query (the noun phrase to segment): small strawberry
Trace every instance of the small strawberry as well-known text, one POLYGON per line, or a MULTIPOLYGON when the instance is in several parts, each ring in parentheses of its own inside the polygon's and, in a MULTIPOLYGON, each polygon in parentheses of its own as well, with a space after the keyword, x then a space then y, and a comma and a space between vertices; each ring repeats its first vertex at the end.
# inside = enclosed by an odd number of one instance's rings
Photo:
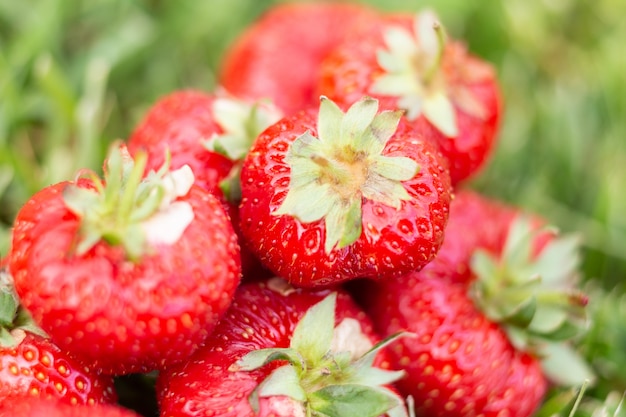
MULTIPOLYGON (((578 274, 577 237, 569 236, 546 238, 546 232, 523 213, 502 204, 503 213, 498 214, 495 203, 484 203, 492 209, 471 234, 467 222, 459 220, 466 212, 452 205, 445 243, 439 253, 447 254, 439 265, 439 255, 422 271, 413 272, 393 281, 366 284, 358 290, 358 296, 382 334, 393 334, 403 329, 415 334, 415 339, 400 339, 389 348, 393 366, 406 371, 408 376, 396 383, 402 395, 410 395, 415 399, 418 415, 445 416, 453 412, 460 417, 482 415, 486 417, 502 415, 529 417, 541 403, 549 383, 575 385, 593 377, 586 365, 566 341, 584 329, 586 297, 575 287, 578 274), (475 236, 477 227, 487 230, 485 241, 490 245, 499 240, 500 228, 507 230, 506 238, 498 248, 480 247, 481 238, 475 236), (470 259, 465 259, 469 247, 462 243, 463 235, 475 247, 470 259), (467 280, 458 270, 470 272, 467 280), (459 256, 449 256, 455 249, 459 249, 459 256)), ((469 210, 471 218, 475 219, 477 214, 469 210)))
POLYGON ((491 65, 470 54, 461 42, 446 39, 444 30, 435 14, 429 11, 424 11, 416 16, 401 14, 386 16, 340 44, 330 53, 320 66, 319 74, 318 93, 335 100, 340 107, 346 108, 365 94, 380 99, 381 108, 388 109, 400 108, 407 110, 407 118, 419 129, 435 137, 443 153, 450 161, 450 172, 453 185, 471 177, 484 165, 493 147, 501 115, 502 100, 495 72, 491 65))
POLYGON ((186 362, 161 373, 157 382, 161 415, 169 417, 201 417, 205 416, 238 417, 264 416, 268 417, 343 416, 375 417, 387 412, 390 417, 406 415, 400 398, 386 386, 403 374, 390 371, 373 366, 381 362, 380 351, 392 338, 379 343, 368 318, 354 303, 350 296, 344 291, 294 289, 281 279, 273 278, 266 282, 241 284, 231 307, 203 348, 199 350, 186 362))
POLYGON ((114 147, 106 162, 104 181, 94 175, 49 186, 35 194, 20 210, 14 224, 12 247, 8 257, 8 266, 23 305, 55 343, 97 371, 112 374, 150 371, 184 359, 203 342, 227 308, 240 278, 241 270, 236 236, 220 202, 205 190, 193 185, 193 175, 188 166, 174 171, 149 172, 144 178, 145 154, 133 160, 123 147, 114 147))
POLYGON ((78 363, 50 341, 48 337, 34 324, 26 311, 19 305, 10 276, 2 270, 0 274, 0 404, 9 404, 24 396, 36 398, 54 398, 69 404, 83 404, 112 403, 117 400, 112 377, 99 376, 78 363))
POLYGON ((353 31, 354 27, 374 19, 378 13, 362 5, 325 2, 279 4, 270 9, 242 33, 225 53, 218 81, 228 90, 241 97, 262 98, 270 98, 287 114, 292 114, 302 109, 316 105, 319 98, 315 91, 316 77, 319 64, 334 46, 353 31))
POLYGON ((0 417, 103 417, 140 417, 139 415, 130 410, 111 404, 102 404, 90 406, 81 404, 71 405, 49 399, 34 399, 27 397, 23 397, 10 402, 6 402, 0 403, 0 417))
POLYGON ((268 268, 297 286, 330 285, 363 276, 383 279, 421 268, 434 257, 441 244, 447 219, 450 196, 450 182, 445 160, 432 143, 413 129, 398 111, 378 112, 378 101, 368 98, 361 99, 344 114, 330 99, 322 98, 318 113, 310 111, 287 117, 267 129, 257 138, 242 167, 241 229, 246 242, 268 268))

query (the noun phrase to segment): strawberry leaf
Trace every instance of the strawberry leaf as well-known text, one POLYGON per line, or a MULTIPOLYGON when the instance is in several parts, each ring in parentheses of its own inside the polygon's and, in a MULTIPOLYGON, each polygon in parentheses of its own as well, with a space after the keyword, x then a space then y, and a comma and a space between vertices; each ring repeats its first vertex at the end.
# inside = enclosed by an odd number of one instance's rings
POLYGON ((597 378, 590 367, 582 357, 572 346, 562 343, 546 343, 542 348, 542 353, 545 355, 541 362, 543 372, 554 383, 565 386, 577 386, 587 382, 592 383, 597 378))
POLYGON ((313 393, 309 397, 310 407, 317 412, 329 417, 377 417, 389 410, 402 405, 402 401, 389 390, 359 385, 348 384, 346 385, 332 385, 321 389, 313 393))
POLYGON ((336 299, 336 293, 332 293, 321 301, 313 306, 307 311, 294 330, 290 346, 295 351, 299 352, 303 356, 311 363, 317 364, 330 350, 333 334, 336 299))
POLYGON ((303 359, 295 349, 287 348, 269 348, 249 352, 241 358, 230 367, 230 371, 249 371, 258 369, 271 362, 277 360, 286 360, 304 370, 305 364, 303 359))
POLYGON ((286 365, 276 369, 256 388, 252 392, 249 399, 251 407, 256 414, 259 410, 259 398, 275 396, 287 396, 297 401, 305 402, 307 398, 305 392, 300 385, 300 379, 298 374, 294 367, 290 365, 286 365))
POLYGON ((3 270, 0 273, 0 328, 8 328, 12 325, 18 309, 19 305, 18 299, 13 286, 11 274, 3 270))

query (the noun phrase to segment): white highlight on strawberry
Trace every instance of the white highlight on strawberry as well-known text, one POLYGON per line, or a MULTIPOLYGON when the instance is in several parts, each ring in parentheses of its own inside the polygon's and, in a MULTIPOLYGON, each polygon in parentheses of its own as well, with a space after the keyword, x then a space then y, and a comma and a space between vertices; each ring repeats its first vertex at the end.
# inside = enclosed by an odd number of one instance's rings
POLYGON ((147 241, 151 244, 172 244, 178 241, 188 226, 194 220, 194 214, 191 206, 188 202, 180 201, 175 201, 178 197, 185 196, 189 191, 194 182, 195 178, 191 168, 187 165, 184 166, 165 175, 162 183, 165 193, 158 211, 142 223, 142 228, 145 234, 147 241))
POLYGON ((273 396, 270 400, 270 412, 277 417, 306 417, 306 411, 304 406, 302 402, 293 399, 287 396, 273 396))
POLYGON ((343 352, 350 352, 352 360, 358 359, 371 349, 373 345, 368 337, 363 332, 360 324, 358 320, 351 318, 345 318, 334 328, 333 337, 331 345, 331 351, 336 353, 343 352))

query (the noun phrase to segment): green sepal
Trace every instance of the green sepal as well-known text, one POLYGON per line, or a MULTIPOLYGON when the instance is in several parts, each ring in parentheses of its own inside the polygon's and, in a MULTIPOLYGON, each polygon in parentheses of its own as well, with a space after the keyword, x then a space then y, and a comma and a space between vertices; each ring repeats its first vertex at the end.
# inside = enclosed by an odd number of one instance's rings
POLYGON ((16 339, 16 335, 19 331, 23 331, 39 335, 45 338, 49 337, 40 327, 36 325, 29 312, 21 306, 13 282, 13 278, 4 267, 0 271, 0 346, 5 347, 13 347, 21 341, 16 339))
POLYGON ((6 271, 2 270, 0 273, 0 328, 3 328, 11 326, 18 311, 19 303, 17 296, 15 292, 11 276, 6 271))
POLYGON ((4 327, 0 327, 0 347, 7 348, 5 347, 10 347, 15 345, 15 339, 13 335, 8 329, 4 327))
POLYGON ((510 312, 506 313, 507 318, 507 322, 515 326, 520 327, 528 327, 532 321, 537 311, 537 300, 533 297, 529 297, 516 306, 510 312))
MULTIPOLYGON (((103 241, 112 246, 122 246, 128 259, 135 262, 151 250, 143 225, 177 197, 186 193, 193 182, 193 174, 187 165, 174 172, 169 171, 170 154, 166 153, 165 164, 156 172, 152 171, 144 175, 147 159, 146 152, 138 152, 133 159, 122 142, 115 142, 111 145, 105 164, 103 181, 93 173, 88 173, 93 189, 82 188, 76 183, 67 185, 63 191, 64 203, 68 209, 80 218, 80 226, 74 251, 77 255, 84 255, 99 242, 103 241)), ((170 231, 182 233, 188 224, 181 221, 175 226, 169 225, 170 231)))
POLYGON ((219 97, 214 100, 212 111, 214 119, 224 132, 215 135, 204 142, 204 146, 209 150, 220 154, 233 161, 242 160, 248 152, 253 142, 259 134, 269 126, 279 120, 282 116, 281 112, 268 101, 261 101, 249 102, 229 97, 219 97))
POLYGON ((328 354, 332 343, 335 315, 336 297, 336 293, 332 293, 321 301, 309 308, 295 328, 291 340, 290 347, 301 355, 306 358, 308 363, 316 364, 328 354))
POLYGON ((575 387, 562 388, 547 394, 539 409, 537 409, 533 415, 533 417, 573 417, 578 410, 588 386, 588 381, 579 386, 575 387))
POLYGON ((301 369, 304 369, 305 363, 298 351, 291 348, 269 348, 249 352, 229 367, 230 372, 241 371, 250 371, 258 369, 267 364, 276 360, 284 360, 301 369))
POLYGON ((388 390, 380 388, 353 384, 343 384, 341 385, 333 385, 325 387, 310 394, 308 398, 310 407, 317 413, 330 417, 376 417, 381 415, 390 410, 402 405, 402 401, 394 394, 388 390))
POLYGON ((500 257, 479 248, 473 255, 470 266, 476 277, 470 288, 470 295, 478 307, 491 320, 500 324, 514 346, 520 350, 533 352, 545 361, 551 356, 546 350, 582 334, 587 328, 586 296, 575 287, 578 281, 578 269, 580 258, 578 251, 580 240, 577 236, 557 236, 555 229, 534 227, 530 219, 522 214, 512 222, 500 257), (536 257, 533 253, 536 238, 543 233, 552 233, 552 237, 536 257))
POLYGON ((541 360, 541 364, 543 372, 551 382, 563 386, 578 386, 586 382, 593 384, 596 379, 596 376, 592 369, 577 350, 569 344, 563 343, 545 343, 541 349, 542 356, 541 360))
POLYGON ((240 178, 242 163, 254 141, 261 132, 281 118, 282 114, 279 110, 268 102, 259 101, 250 103, 245 101, 226 97, 220 97, 215 100, 213 106, 213 115, 216 121, 223 131, 223 134, 217 134, 202 143, 206 149, 224 156, 233 162, 233 166, 227 176, 219 182, 219 187, 227 200, 232 203, 238 203, 241 199, 240 178))
POLYGON ((241 201, 241 184, 240 179, 242 167, 242 163, 236 163, 230 171, 228 175, 222 179, 219 183, 219 187, 227 201, 233 203, 241 201))
POLYGON ((289 165, 291 174, 288 192, 280 205, 272 214, 277 216, 288 215, 303 223, 311 223, 324 219, 325 236, 324 249, 326 253, 352 245, 362 235, 362 205, 364 200, 372 200, 397 209, 401 208, 403 202, 412 198, 402 183, 411 179, 419 172, 420 166, 411 158, 399 156, 387 156, 382 154, 386 144, 396 131, 402 115, 402 111, 385 111, 378 113, 378 101, 367 96, 352 105, 345 113, 331 100, 322 96, 317 121, 318 138, 305 131, 292 142, 285 156, 285 162, 289 165))
POLYGON ((306 393, 300 385, 300 380, 297 370, 291 365, 285 365, 276 369, 260 384, 256 387, 250 395, 249 401, 254 412, 258 414, 259 408, 259 400, 261 397, 280 396, 286 396, 304 403, 307 399, 306 393))

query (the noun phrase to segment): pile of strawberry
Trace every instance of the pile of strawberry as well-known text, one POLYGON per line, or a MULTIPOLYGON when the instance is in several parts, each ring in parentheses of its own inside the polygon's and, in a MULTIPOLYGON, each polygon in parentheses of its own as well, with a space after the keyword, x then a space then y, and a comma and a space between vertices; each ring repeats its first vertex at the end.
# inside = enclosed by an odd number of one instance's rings
POLYGON ((0 284, 0 416, 137 416, 139 411, 120 406, 118 382, 132 374, 152 382, 161 417, 203 416, 350 417, 402 416, 527 417, 537 411, 550 387, 578 385, 593 377, 572 342, 586 328, 586 297, 579 289, 578 237, 558 235, 540 216, 483 196, 466 185, 486 163, 498 133, 503 105, 496 75, 492 66, 469 53, 463 43, 449 38, 433 11, 387 14, 363 6, 337 3, 295 3, 275 6, 249 27, 227 51, 216 91, 176 91, 156 102, 126 141, 115 142, 103 165, 103 177, 85 169, 70 180, 47 187, 35 194, 17 214, 0 284))

